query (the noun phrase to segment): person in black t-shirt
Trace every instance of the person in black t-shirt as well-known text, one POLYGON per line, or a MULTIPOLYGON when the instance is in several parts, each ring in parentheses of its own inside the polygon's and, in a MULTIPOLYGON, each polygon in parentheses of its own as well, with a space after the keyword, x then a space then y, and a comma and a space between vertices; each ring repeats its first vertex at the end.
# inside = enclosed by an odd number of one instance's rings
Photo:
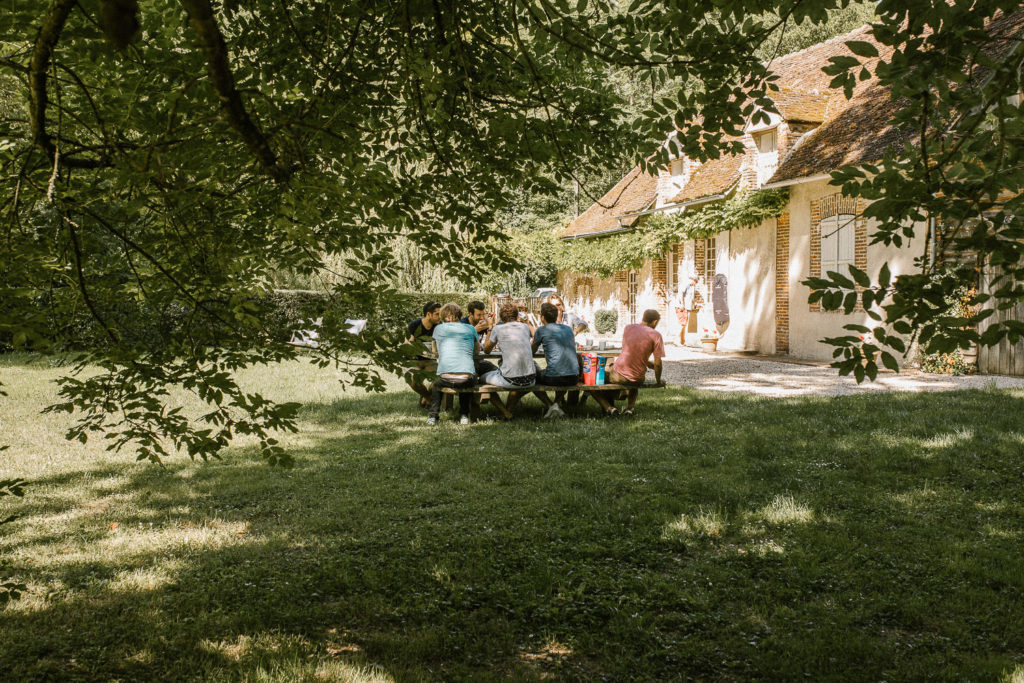
POLYGON ((433 336, 434 327, 440 323, 440 317, 439 312, 442 305, 436 302, 427 302, 423 308, 423 317, 415 319, 408 324, 407 329, 408 334, 407 338, 407 342, 412 342, 417 340, 424 336, 429 337, 433 336))
MULTIPOLYGON (((422 342, 426 338, 433 336, 434 329, 440 322, 440 314, 441 304, 433 301, 424 304, 422 318, 415 319, 408 324, 406 343, 422 342)), ((429 406, 431 394, 429 381, 415 375, 415 370, 422 370, 425 362, 430 361, 428 357, 420 353, 414 357, 414 362, 407 370, 405 378, 410 387, 420 396, 420 405, 424 407, 429 406)))
MULTIPOLYGON (((485 343, 490 330, 493 326, 493 316, 487 315, 485 304, 480 301, 472 301, 467 305, 468 315, 461 318, 460 322, 473 326, 477 333, 478 341, 482 347, 485 343)), ((498 369, 496 365, 486 360, 478 359, 476 363, 477 376, 481 376, 498 369)))

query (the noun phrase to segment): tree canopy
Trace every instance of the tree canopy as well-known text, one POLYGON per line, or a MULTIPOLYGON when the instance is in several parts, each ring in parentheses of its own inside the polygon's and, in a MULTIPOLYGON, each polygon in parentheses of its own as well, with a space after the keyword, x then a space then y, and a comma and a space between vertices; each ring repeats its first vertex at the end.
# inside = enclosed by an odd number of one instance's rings
MULTIPOLYGON (((11 348, 45 350, 77 343, 83 318, 104 336, 80 358, 102 371, 68 374, 57 410, 79 411, 74 439, 102 432, 114 447, 133 447, 141 458, 160 459, 170 444, 197 458, 213 456, 235 433, 254 434, 270 462, 287 461, 271 431, 294 428, 295 405, 277 405, 235 383, 233 369, 294 357, 295 349, 268 335, 263 298, 282 269, 301 274, 335 270, 330 291, 342 310, 357 312, 386 306, 398 258, 390 246, 399 237, 459 278, 508 263, 494 216, 521 194, 553 192, 588 168, 610 168, 626 156, 651 167, 666 161, 668 150, 646 157, 676 127, 678 150, 697 157, 716 156, 758 106, 771 108, 769 71, 759 55, 784 41, 787 27, 822 25, 849 2, 702 0, 686 3, 541 0, 364 2, 252 0, 18 0, 9 4, 0 34, 0 71, 5 89, 0 126, 0 335, 11 348), (175 384, 196 393, 211 406, 206 415, 183 415, 167 401, 175 384), (647 89, 630 102, 608 77, 610 67, 627 70, 647 89)), ((1020 112, 1002 104, 1021 85, 1016 46, 1002 59, 985 58, 984 21, 1017 7, 1010 2, 880 2, 875 36, 895 51, 876 71, 910 107, 901 109, 900 124, 953 133, 897 152, 868 176, 843 176, 848 188, 882 199, 871 206, 889 239, 899 239, 907 218, 935 214, 970 221, 997 190, 1020 191, 1016 160, 1020 112)), ((374 366, 395 367, 404 353, 385 329, 353 337, 340 316, 326 318, 317 362, 342 364, 356 385, 380 388, 374 366)), ((943 339, 935 320, 914 306, 934 295, 927 275, 873 287, 891 325, 903 322, 943 339)), ((1008 208, 971 243, 1014 272, 1019 226, 1008 208)), ((858 79, 859 64, 835 63, 836 79, 858 79)), ((846 346, 857 367, 870 367, 869 352, 846 346)))

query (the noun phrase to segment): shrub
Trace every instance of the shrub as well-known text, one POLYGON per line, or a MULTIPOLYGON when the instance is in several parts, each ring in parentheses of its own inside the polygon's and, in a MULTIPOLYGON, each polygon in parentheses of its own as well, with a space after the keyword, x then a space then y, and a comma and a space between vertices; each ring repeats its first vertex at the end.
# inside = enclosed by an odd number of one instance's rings
POLYGON ((617 329, 618 317, 617 311, 612 309, 602 309, 595 312, 594 322, 595 330, 601 334, 612 333, 617 329))
POLYGON ((958 375, 970 374, 975 369, 966 362, 960 349, 956 349, 950 353, 938 353, 928 354, 923 357, 921 361, 921 371, 935 374, 958 375))

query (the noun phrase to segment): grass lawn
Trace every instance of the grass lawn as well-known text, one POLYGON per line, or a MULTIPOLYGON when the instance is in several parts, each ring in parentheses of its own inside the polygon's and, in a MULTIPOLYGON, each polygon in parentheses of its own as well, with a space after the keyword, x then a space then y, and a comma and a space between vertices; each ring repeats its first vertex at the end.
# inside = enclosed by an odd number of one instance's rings
POLYGON ((524 406, 532 418, 462 427, 447 420, 433 430, 397 379, 383 396, 341 392, 331 376, 299 363, 250 373, 245 381, 279 399, 306 401, 300 433, 283 437, 298 461, 292 470, 269 469, 244 442, 207 465, 178 458, 160 468, 61 438, 68 417, 37 415, 54 394, 55 368, 21 357, 0 358, 0 379, 11 396, 0 398, 0 477, 21 476, 31 481, 24 500, 3 499, 0 513, 21 515, 0 531, 4 572, 29 584, 27 596, 0 614, 0 669, 5 680, 472 680, 549 678, 590 680, 763 679, 810 680, 1024 680, 1024 392, 865 395, 839 398, 763 399, 679 389, 642 393, 635 419, 543 421, 535 398, 524 406))

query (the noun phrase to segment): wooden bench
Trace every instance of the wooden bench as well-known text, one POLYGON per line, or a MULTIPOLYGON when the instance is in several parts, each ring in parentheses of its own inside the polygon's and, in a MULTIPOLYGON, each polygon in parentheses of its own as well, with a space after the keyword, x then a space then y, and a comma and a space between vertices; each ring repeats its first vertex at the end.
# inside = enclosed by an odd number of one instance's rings
POLYGON ((597 402, 607 416, 616 414, 615 401, 625 397, 625 392, 631 389, 645 389, 664 388, 664 384, 657 384, 652 382, 639 385, 608 384, 598 385, 580 384, 565 386, 536 385, 524 388, 513 388, 490 385, 480 385, 463 388, 442 387, 441 391, 445 396, 444 409, 451 409, 455 394, 473 393, 472 413, 475 417, 479 415, 481 403, 489 403, 494 405, 505 420, 512 419, 513 415, 509 407, 499 394, 504 393, 514 393, 524 397, 529 394, 556 392, 569 393, 569 403, 582 407, 590 396, 597 402))

